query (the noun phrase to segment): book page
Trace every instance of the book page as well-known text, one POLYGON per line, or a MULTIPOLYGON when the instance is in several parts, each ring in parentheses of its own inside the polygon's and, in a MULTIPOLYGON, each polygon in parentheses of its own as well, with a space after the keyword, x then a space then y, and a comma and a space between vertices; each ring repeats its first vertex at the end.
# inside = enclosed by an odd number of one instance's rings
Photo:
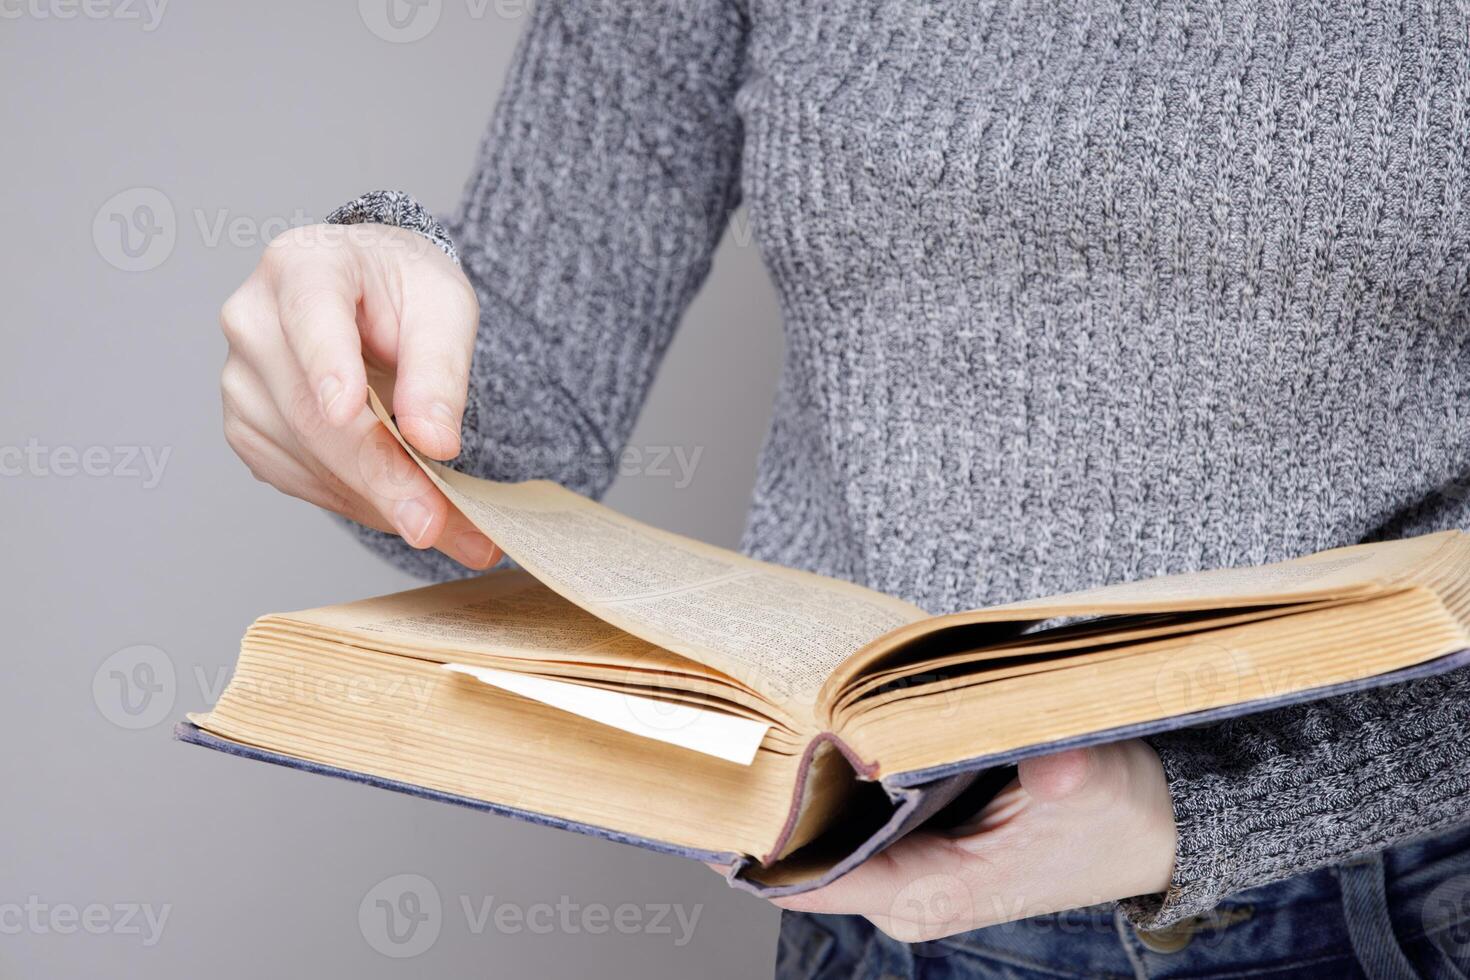
POLYGON ((1450 531, 1411 538, 1337 548, 1268 565, 1208 570, 1103 586, 1083 591, 991 607, 990 612, 1020 611, 1040 619, 1060 615, 1213 608, 1290 603, 1368 595, 1403 584, 1409 577, 1421 572, 1450 550, 1459 532, 1450 531))
POLYGON ((861 758, 876 760, 883 775, 957 763, 1180 717, 1200 724, 1194 713, 1254 703, 1260 711, 1307 692, 1355 683, 1435 660, 1465 649, 1470 637, 1430 588, 1410 587, 1355 601, 1327 604, 1193 634, 1159 636, 1031 673, 959 676, 943 683, 913 686, 906 697, 871 700, 854 705, 836 731, 861 758))
POLYGON ((533 660, 562 660, 571 652, 580 662, 649 663, 654 667, 707 669, 671 655, 572 604, 523 571, 506 569, 476 577, 358 601, 266 617, 358 634, 366 634, 381 640, 454 655, 465 651, 533 660))
POLYGON ((880 635, 927 616, 919 607, 859 586, 770 564, 652 527, 547 481, 506 484, 471 477, 419 456, 401 437, 375 394, 369 400, 388 431, 467 518, 531 574, 571 602, 632 635, 722 671, 784 707, 810 706, 826 677, 838 663, 880 635))
POLYGON ((418 787, 686 847, 754 854, 769 853, 787 822, 800 759, 797 755, 759 751, 749 765, 737 764, 594 721, 413 657, 390 657, 345 645, 286 647, 254 643, 247 634, 233 680, 208 714, 189 716, 201 729, 241 744, 418 787))
POLYGON ((833 671, 818 698, 823 704, 834 704, 844 688, 875 667, 902 655, 903 648, 948 630, 993 623, 1035 623, 1056 618, 1197 612, 1363 599, 1421 583, 1446 592, 1439 580, 1446 566, 1466 557, 1465 535, 1455 530, 1411 538, 1342 547, 1268 565, 1206 570, 1121 583, 939 616, 904 626, 879 638, 833 671))

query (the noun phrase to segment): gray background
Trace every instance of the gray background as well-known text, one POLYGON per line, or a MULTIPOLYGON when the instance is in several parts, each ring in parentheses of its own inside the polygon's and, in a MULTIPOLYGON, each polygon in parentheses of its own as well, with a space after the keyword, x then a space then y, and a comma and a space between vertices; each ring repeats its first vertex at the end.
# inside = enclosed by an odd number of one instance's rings
MULTIPOLYGON (((0 977, 521 976, 746 977, 770 974, 777 912, 694 863, 202 751, 170 741, 171 722, 208 704, 228 675, 242 630, 255 615, 395 590, 410 584, 309 507, 252 481, 220 437, 217 376, 225 349, 215 322, 220 302, 255 264, 262 241, 368 188, 408 188, 439 211, 454 204, 526 13, 520 0, 431 0, 406 31, 434 26, 418 41, 384 27, 383 0, 321 4, 172 2, 156 17, 140 0, 7 0, 0 8, 0 132, 6 133, 0 208, 3 219, 5 409, 0 421, 9 675, 0 689, 5 842, 0 845, 0 977), (579 909, 676 903, 700 917, 687 946, 673 933, 591 934, 579 924, 545 933, 475 922, 488 899, 524 909, 565 899, 579 909), (438 939, 419 956, 395 960, 376 951, 358 907, 380 881, 402 873, 421 876, 441 898, 438 939), (131 221, 147 203, 164 234, 130 257, 112 215, 131 221), (131 453, 170 453, 156 487, 131 453), (142 908, 168 915, 153 945, 142 908)), ((703 448, 692 484, 652 472, 620 478, 610 502, 641 518, 724 545, 737 542, 781 355, 777 309, 758 256, 737 222, 661 373, 632 445, 703 448)))

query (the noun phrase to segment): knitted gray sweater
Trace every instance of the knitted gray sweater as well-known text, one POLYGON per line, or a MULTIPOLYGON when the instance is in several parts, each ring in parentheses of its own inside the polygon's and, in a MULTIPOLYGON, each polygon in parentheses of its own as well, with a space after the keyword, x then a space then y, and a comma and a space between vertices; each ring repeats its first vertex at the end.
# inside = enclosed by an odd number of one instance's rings
MULTIPOLYGON (((857 581, 941 612, 1162 573, 1272 560, 1366 540, 1468 525, 1464 414, 1470 406, 1470 9, 1466 3, 1221 0, 1028 0, 838 3, 827 0, 550 0, 537 4, 450 235, 484 308, 459 467, 500 479, 549 477, 590 495, 604 491, 672 331, 703 277, 730 210, 742 196, 784 312, 788 354, 743 547, 755 556, 857 581)), ((1460 673, 1152 739, 1170 780, 1179 830, 1176 876, 1169 894, 1128 904, 1133 920, 1153 927, 1209 908, 1225 895, 1454 825, 1470 814, 1470 678, 1460 673)), ((377 193, 343 209, 335 220, 406 224, 449 241, 409 198, 377 193)), ((364 537, 408 570, 436 579, 458 573, 452 563, 368 531, 364 537)))

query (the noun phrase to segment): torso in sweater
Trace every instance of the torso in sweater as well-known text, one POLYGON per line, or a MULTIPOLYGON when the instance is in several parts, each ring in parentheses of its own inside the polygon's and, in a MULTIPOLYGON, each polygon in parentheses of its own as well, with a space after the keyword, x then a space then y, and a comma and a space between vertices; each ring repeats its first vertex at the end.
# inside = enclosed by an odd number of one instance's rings
POLYGON ((959 0, 849 4, 756 0, 749 13, 745 74, 735 100, 744 131, 741 185, 754 232, 783 304, 789 351, 745 545, 755 555, 853 579, 940 611, 1183 569, 1270 560, 1384 534, 1395 536, 1464 523, 1470 386, 1470 14, 1465 3, 977 3, 959 0))

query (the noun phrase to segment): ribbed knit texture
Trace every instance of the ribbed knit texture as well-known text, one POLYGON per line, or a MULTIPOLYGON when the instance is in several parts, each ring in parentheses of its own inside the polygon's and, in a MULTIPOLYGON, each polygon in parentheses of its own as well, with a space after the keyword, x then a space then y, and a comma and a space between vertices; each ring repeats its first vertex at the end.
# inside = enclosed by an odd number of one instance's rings
MULTIPOLYGON (((484 307, 461 467, 495 478, 550 477, 586 494, 604 491, 670 335, 703 276, 730 209, 742 193, 785 316, 787 357, 744 545, 755 556, 850 579, 942 612, 1164 573, 1274 560, 1358 541, 1470 525, 1470 347, 1470 2, 1175 2, 803 2, 543 0, 535 9, 452 232, 484 307)), ((1208 908, 1224 895, 1451 825, 1470 816, 1470 679, 1461 674, 1153 739, 1169 775, 1181 840, 1170 894, 1127 904, 1134 921, 1153 927, 1208 908)), ((449 562, 366 532, 378 549, 425 577, 457 574, 449 562)))

